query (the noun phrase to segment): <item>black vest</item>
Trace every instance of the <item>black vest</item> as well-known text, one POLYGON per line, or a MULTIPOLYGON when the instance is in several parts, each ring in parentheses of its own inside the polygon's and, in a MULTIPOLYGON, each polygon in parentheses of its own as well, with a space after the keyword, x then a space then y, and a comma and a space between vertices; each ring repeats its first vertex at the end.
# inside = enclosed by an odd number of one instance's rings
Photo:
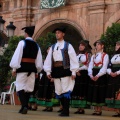
MULTIPOLYGON (((52 73, 51 74, 53 78, 60 78, 68 76, 71 76, 72 72, 70 70, 70 61, 69 57, 68 52, 69 43, 67 42, 64 43, 64 47, 65 48, 61 49, 63 60, 63 66, 59 67, 52 67, 52 73)), ((54 50, 54 48, 56 44, 52 45, 52 53, 54 50)), ((52 62, 54 62, 53 59, 52 57, 52 62)))
MULTIPOLYGON (((64 47, 65 48, 61 49, 63 60, 63 65, 64 69, 66 69, 70 68, 70 61, 69 57, 68 52, 69 43, 65 41, 64 43, 64 47)), ((55 44, 53 45, 52 46, 52 52, 53 54, 54 48, 56 44, 55 44)), ((53 56, 53 55, 52 54, 52 56, 53 56)), ((53 60, 53 62, 54 62, 54 61, 53 60)))
MULTIPOLYGON (((29 39, 24 39, 26 40, 22 40, 24 41, 24 45, 22 58, 27 58, 36 59, 38 52, 39 48, 38 44, 34 41, 29 39)), ((37 71, 35 63, 21 62, 21 66, 18 70, 17 68, 17 72, 35 72, 36 74, 37 71)))

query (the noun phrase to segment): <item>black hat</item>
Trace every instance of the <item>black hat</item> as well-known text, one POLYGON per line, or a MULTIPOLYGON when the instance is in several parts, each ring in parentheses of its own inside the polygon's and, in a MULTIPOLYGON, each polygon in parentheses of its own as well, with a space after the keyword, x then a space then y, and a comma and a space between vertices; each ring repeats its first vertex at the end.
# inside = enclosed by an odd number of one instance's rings
POLYGON ((31 38, 33 36, 34 32, 35 26, 31 26, 27 27, 23 27, 22 30, 24 30, 25 34, 26 32, 31 38))
POLYGON ((101 45, 105 45, 104 41, 102 40, 98 40, 92 45, 96 46, 97 43, 100 43, 101 45))
POLYGON ((60 31, 64 33, 66 32, 66 28, 64 27, 58 27, 60 28, 56 28, 53 32, 54 34, 56 31, 60 31))
POLYGON ((90 45, 88 40, 82 40, 81 39, 80 44, 85 44, 83 45, 88 46, 89 49, 93 49, 92 48, 90 45))
POLYGON ((87 44, 90 50, 91 49, 92 49, 91 45, 90 45, 88 40, 84 40, 87 44))

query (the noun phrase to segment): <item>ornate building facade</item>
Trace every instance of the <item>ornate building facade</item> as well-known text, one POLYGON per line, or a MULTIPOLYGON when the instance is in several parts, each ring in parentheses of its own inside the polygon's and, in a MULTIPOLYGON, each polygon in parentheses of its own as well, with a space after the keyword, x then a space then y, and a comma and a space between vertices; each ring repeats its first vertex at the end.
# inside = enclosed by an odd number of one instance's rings
POLYGON ((107 27, 112 25, 112 23, 120 22, 120 0, 68 0, 66 1, 66 5, 61 7, 49 9, 40 9, 40 0, 0 0, 0 6, 1 4, 0 11, 0 16, 3 16, 3 19, 7 22, 4 24, 8 25, 10 21, 13 21, 15 26, 17 27, 15 31, 15 35, 23 35, 23 31, 21 31, 21 27, 35 25, 35 29, 34 38, 35 39, 41 36, 43 36, 48 32, 53 31, 56 27, 61 26, 65 26, 67 29, 66 35, 66 39, 69 39, 73 41, 77 44, 77 41, 80 41, 81 39, 85 39, 89 40, 92 45, 94 41, 95 41, 100 38, 101 34, 102 34, 106 31, 107 27))

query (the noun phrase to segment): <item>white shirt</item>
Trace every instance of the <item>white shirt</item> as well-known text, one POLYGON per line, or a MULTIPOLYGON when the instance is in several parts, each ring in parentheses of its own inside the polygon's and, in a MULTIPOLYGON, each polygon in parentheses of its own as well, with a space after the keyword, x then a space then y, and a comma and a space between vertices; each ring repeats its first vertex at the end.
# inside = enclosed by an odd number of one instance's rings
MULTIPOLYGON (((97 53, 96 55, 92 55, 90 63, 88 69, 88 74, 90 77, 93 76, 93 70, 92 70, 95 65, 94 62, 97 63, 102 62, 102 59, 103 53, 101 52, 97 53)), ((104 57, 103 62, 103 64, 101 64, 98 66, 102 68, 100 69, 98 74, 95 76, 99 76, 99 77, 105 74, 106 74, 107 70, 107 68, 109 61, 109 57, 107 53, 104 57)))
MULTIPOLYGON (((79 65, 75 51, 71 44, 69 44, 68 49, 68 53, 70 60, 70 70, 72 71, 72 75, 76 75, 76 73, 79 67, 79 65)), ((53 57, 54 61, 63 61, 62 52, 61 54, 61 49, 65 48, 64 47, 64 40, 60 41, 57 41, 56 45, 55 45, 53 53, 53 57)), ((44 68, 44 71, 48 74, 46 75, 50 75, 52 71, 51 72, 52 62, 52 47, 51 47, 47 56, 45 60, 43 68, 44 68)))
POLYGON ((58 41, 53 52, 53 57, 54 61, 63 61, 63 59, 62 55, 61 50, 64 46, 63 45, 63 41, 60 41, 59 43, 58 41))
MULTIPOLYGON (((120 64, 120 54, 116 54, 112 57, 111 62, 113 64, 120 64)), ((109 74, 113 71, 109 68, 107 70, 108 75, 109 74)), ((120 70, 116 71, 117 75, 119 75, 120 74, 120 70)))
POLYGON ((88 69, 87 65, 83 65, 81 64, 87 61, 86 59, 86 55, 84 54, 80 54, 76 57, 78 58, 79 66, 79 70, 87 70, 88 69), (82 65, 82 66, 81 67, 81 65, 82 65))
MULTIPOLYGON (((23 40, 21 40, 18 44, 18 45, 14 53, 10 63, 10 67, 13 68, 13 71, 17 71, 15 70, 21 67, 20 63, 21 65, 22 54, 23 56, 23 50, 24 44, 25 44, 23 40)), ((37 70, 37 72, 40 72, 42 70, 43 64, 42 60, 42 56, 40 48, 39 48, 36 60, 35 59, 35 63, 37 70)), ((30 37, 25 38, 27 39, 34 40, 30 37)))

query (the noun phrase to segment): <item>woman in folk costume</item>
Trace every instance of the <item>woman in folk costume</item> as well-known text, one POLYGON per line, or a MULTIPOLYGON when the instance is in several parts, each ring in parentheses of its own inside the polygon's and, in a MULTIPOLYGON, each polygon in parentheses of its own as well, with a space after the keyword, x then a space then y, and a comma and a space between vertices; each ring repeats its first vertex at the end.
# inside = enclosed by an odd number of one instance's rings
POLYGON ((108 63, 109 62, 109 58, 108 53, 107 55, 104 51, 104 42, 100 40, 99 40, 94 43, 94 44, 96 51, 97 52, 93 55, 92 55, 90 63, 88 69, 88 75, 90 76, 91 80, 89 82, 87 100, 87 104, 90 105, 94 106, 95 111, 94 111, 93 115, 101 115, 102 113, 102 106, 106 105, 105 104, 105 95, 106 91, 107 77, 106 75, 108 63))
POLYGON ((35 26, 31 26, 29 27, 25 27, 21 29, 24 30, 25 34, 25 40, 21 40, 18 44, 18 45, 15 51, 10 63, 10 67, 14 69, 13 70, 12 75, 14 76, 16 73, 16 91, 18 92, 21 104, 21 108, 18 113, 27 114, 28 106, 28 105, 30 94, 34 89, 35 79, 35 75, 41 71, 43 63, 42 62, 42 58, 41 51, 38 45, 33 39, 32 37, 34 33, 35 26))
MULTIPOLYGON (((40 76, 41 80, 40 78, 39 89, 37 95, 37 100, 38 98, 37 102, 39 105, 44 106, 46 106, 44 107, 46 108, 41 111, 52 112, 53 110, 53 105, 54 107, 57 103, 57 100, 53 98, 55 98, 55 94, 54 83, 52 79, 48 79, 45 71, 43 69, 42 72, 40 74, 41 78, 40 76)), ((50 46, 49 46, 47 50, 47 54, 49 52, 50 46)))
POLYGON ((65 41, 64 42, 65 28, 61 27, 54 30, 56 35, 57 41, 57 43, 51 46, 50 50, 44 63, 44 69, 47 74, 47 75, 49 79, 53 78, 54 80, 55 88, 56 98, 60 99, 61 102, 63 107, 63 111, 61 112, 59 116, 69 116, 69 104, 71 96, 71 93, 73 89, 75 81, 76 73, 79 67, 78 60, 77 62, 77 57, 75 51, 72 46, 72 45, 65 41))
POLYGON ((75 80, 75 84, 72 94, 71 106, 73 107, 77 107, 79 109, 74 113, 77 114, 83 114, 85 113, 84 108, 87 107, 87 103, 86 99, 87 95, 88 84, 90 77, 88 75, 88 65, 90 60, 91 54, 91 49, 92 49, 90 45, 89 46, 89 41, 85 40, 82 40, 79 45, 79 53, 77 57, 78 58, 79 66, 79 72, 78 70, 77 75, 75 80))
POLYGON ((108 107, 112 108, 116 108, 117 111, 115 115, 112 116, 115 117, 120 117, 120 41, 118 41, 117 43, 116 41, 115 52, 115 53, 111 59, 109 66, 108 70, 107 68, 107 73, 109 74, 108 79, 107 91, 106 98, 106 103, 108 107))

